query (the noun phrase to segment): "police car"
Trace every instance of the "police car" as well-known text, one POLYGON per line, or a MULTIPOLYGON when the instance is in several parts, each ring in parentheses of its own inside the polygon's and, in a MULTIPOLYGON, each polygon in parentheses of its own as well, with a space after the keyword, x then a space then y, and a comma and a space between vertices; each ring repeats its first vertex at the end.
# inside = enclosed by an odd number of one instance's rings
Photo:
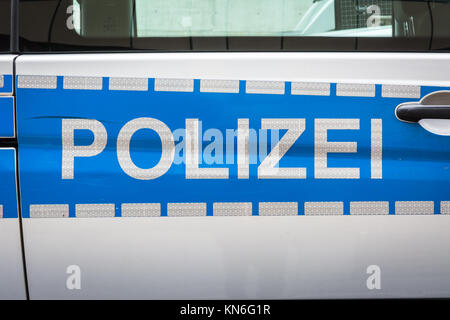
POLYGON ((96 0, 0 0, 0 299, 245 299, 450 297, 450 88, 450 5, 449 1, 363 0, 96 0))

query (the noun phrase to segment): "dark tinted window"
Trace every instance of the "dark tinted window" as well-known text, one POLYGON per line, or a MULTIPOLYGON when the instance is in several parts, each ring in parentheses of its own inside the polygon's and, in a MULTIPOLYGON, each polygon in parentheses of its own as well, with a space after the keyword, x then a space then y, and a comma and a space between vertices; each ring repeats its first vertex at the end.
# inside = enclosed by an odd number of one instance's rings
POLYGON ((11 22, 10 24, 11 18, 11 0, 0 0, 0 52, 6 52, 10 51, 10 34, 11 22))
POLYGON ((399 51, 450 50, 450 0, 252 0, 60 0, 20 0, 20 47, 22 51, 115 51, 132 50, 193 51, 399 51))

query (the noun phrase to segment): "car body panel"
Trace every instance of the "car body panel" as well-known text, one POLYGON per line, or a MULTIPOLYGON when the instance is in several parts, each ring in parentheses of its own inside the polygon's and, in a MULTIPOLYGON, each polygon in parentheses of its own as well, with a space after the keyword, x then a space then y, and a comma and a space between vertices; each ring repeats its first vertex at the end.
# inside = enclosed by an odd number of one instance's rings
MULTIPOLYGON (((448 137, 433 135, 419 126, 398 121, 394 113, 397 104, 415 101, 432 92, 450 89, 448 54, 224 53, 149 54, 81 54, 20 56, 17 60, 17 111, 21 196, 30 293, 31 298, 301 298, 450 297, 450 286, 441 280, 450 278, 450 255, 443 248, 450 242, 447 187, 450 180, 448 137), (278 139, 251 139, 248 178, 240 178, 236 163, 201 163, 202 168, 228 168, 228 179, 187 179, 187 168, 182 160, 156 179, 136 179, 119 162, 117 138, 126 124, 141 118, 158 119, 173 132, 183 133, 190 119, 199 119, 204 133, 213 128, 225 135, 226 129, 238 129, 238 119, 248 119, 249 127, 259 131, 264 119, 279 119, 284 126, 292 119, 304 119, 305 129, 280 162, 280 167, 306 167, 306 179, 260 179, 257 169, 263 159, 251 146, 267 141, 268 151, 274 147, 286 131, 281 131, 278 139), (319 119, 334 119, 354 126, 330 131, 328 141, 357 142, 356 150, 346 147, 328 155, 328 167, 359 168, 358 177, 317 177, 317 152, 321 147, 319 119), (74 159, 73 176, 66 176, 62 150, 65 120, 100 124, 101 131, 78 130, 74 144, 88 146, 101 134, 105 146, 93 156, 74 159), (367 268, 376 264, 386 271, 382 290, 367 290, 367 268), (121 205, 130 204, 160 204, 146 217, 128 217, 121 205), (248 203, 236 216, 218 217, 215 213, 215 204, 248 203), (68 290, 66 286, 67 272, 75 264, 82 272, 82 290, 68 290), (212 93, 204 90, 205 80, 220 80, 212 93), (288 203, 290 209, 266 210, 262 202, 276 206, 288 203), (172 205, 201 203, 184 211, 172 205), (119 80, 126 88, 110 87, 119 80), (31 206, 43 206, 31 213, 31 206), (85 204, 93 206, 83 211, 85 204)), ((154 166, 161 157, 161 139, 149 129, 134 133, 130 148, 136 167, 147 168, 154 166)), ((203 157, 212 140, 203 140, 203 157)))

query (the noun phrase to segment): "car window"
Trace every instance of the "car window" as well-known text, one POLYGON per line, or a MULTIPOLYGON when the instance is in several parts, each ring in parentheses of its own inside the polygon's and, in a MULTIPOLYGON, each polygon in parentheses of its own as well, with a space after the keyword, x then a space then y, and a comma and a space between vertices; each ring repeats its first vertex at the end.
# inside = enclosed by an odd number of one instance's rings
POLYGON ((21 49, 25 51, 68 51, 104 50, 111 51, 134 50, 191 51, 368 51, 425 50, 450 50, 450 3, 446 0, 423 1, 419 0, 221 0, 62 0, 42 0, 36 1, 20 0, 21 49))
POLYGON ((364 28, 386 26, 386 32, 379 35, 384 36, 392 36, 392 1, 363 0, 358 8, 358 14, 354 14, 353 1, 336 1, 332 0, 308 1, 288 0, 284 1, 260 0, 241 1, 237 0, 205 1, 184 1, 136 0, 136 29, 138 37, 165 36, 305 36, 318 35, 337 30, 353 29, 353 35, 365 36, 364 28))
POLYGON ((0 52, 6 52, 10 51, 10 31, 11 11, 10 7, 11 3, 11 0, 0 0, 0 52))

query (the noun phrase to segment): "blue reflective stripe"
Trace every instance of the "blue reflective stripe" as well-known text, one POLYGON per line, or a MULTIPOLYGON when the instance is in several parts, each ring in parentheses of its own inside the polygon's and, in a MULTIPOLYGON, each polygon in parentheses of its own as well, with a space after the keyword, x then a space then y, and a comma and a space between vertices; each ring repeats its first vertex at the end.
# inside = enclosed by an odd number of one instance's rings
POLYGON ((16 165, 15 156, 15 149, 0 149, 0 204, 3 208, 3 218, 18 218, 17 196, 16 187, 16 173, 15 169, 16 165))
MULTIPOLYGON (((345 215, 349 214, 350 201, 389 201, 389 214, 395 214, 395 201, 434 201, 434 214, 439 213, 439 202, 448 200, 450 145, 448 137, 433 135, 415 124, 402 123, 395 118, 394 110, 399 103, 420 100, 415 98, 382 98, 382 84, 375 84, 375 97, 336 96, 336 83, 331 83, 330 96, 291 95, 291 82, 285 82, 285 94, 246 94, 245 80, 239 81, 239 93, 200 92, 200 80, 194 79, 194 92, 154 91, 155 80, 150 78, 148 91, 127 91, 109 90, 109 78, 103 78, 103 90, 63 90, 63 77, 59 76, 56 89, 18 89, 17 114, 22 197, 25 218, 29 216, 29 206, 33 204, 69 204, 69 217, 75 217, 75 204, 102 203, 115 203, 117 217, 121 217, 120 204, 125 203, 161 203, 161 216, 167 216, 167 203, 207 203, 207 215, 211 216, 214 202, 252 202, 252 215, 258 215, 258 202, 298 202, 298 215, 304 215, 304 202, 343 202, 345 215), (120 130, 128 121, 142 117, 150 117, 163 121, 172 131, 185 128, 185 120, 194 118, 202 121, 203 133, 212 127, 225 134, 226 129, 237 129, 237 118, 248 118, 250 128, 260 129, 262 118, 305 118, 306 129, 280 162, 280 167, 306 167, 307 179, 257 179, 257 169, 262 159, 249 166, 250 179, 237 179, 237 164, 200 165, 204 167, 229 168, 229 179, 185 180, 185 164, 171 166, 166 174, 154 180, 137 180, 127 175, 119 165, 116 151, 117 137, 120 130), (62 157, 61 124, 63 118, 96 119, 104 125, 108 134, 107 147, 95 157, 74 158, 74 180, 62 180, 62 157), (328 167, 360 167, 360 179, 315 179, 314 134, 316 118, 359 119, 360 130, 329 130, 328 141, 358 142, 357 153, 329 153, 328 167), (383 119, 383 179, 371 179, 370 159, 371 119, 383 119)), ((141 168, 150 168, 159 161, 161 154, 161 143, 157 135, 149 130, 140 130, 134 134, 130 144, 130 152, 134 163, 141 168)), ((75 131, 75 145, 89 145, 93 140, 92 132, 75 131)), ((450 89, 441 87, 421 87, 421 96, 433 91, 450 89)), ((203 150, 210 144, 203 141, 203 150)), ((236 139, 234 149, 236 158, 236 139)))
POLYGON ((11 138, 15 136, 14 120, 14 98, 10 97, 0 96, 0 138, 11 138))
POLYGON ((13 79, 12 75, 3 75, 3 85, 4 86, 0 87, 0 93, 11 93, 12 95, 13 89, 13 79))

